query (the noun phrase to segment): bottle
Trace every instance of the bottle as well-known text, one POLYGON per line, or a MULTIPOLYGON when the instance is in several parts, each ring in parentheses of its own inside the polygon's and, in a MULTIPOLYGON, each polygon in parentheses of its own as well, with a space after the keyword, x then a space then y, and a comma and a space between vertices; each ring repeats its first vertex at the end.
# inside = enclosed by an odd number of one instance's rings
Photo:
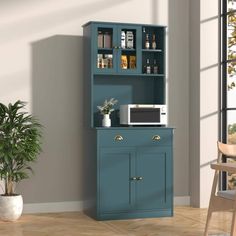
POLYGON ((152 49, 156 49, 156 37, 154 33, 152 36, 152 49))
POLYGON ((147 34, 146 34, 145 47, 145 49, 149 49, 150 47, 149 39, 149 35, 147 34))
POLYGON ((121 48, 124 49, 126 48, 126 36, 125 31, 121 31, 121 48))
POLYGON ((154 74, 158 74, 158 66, 156 60, 157 59, 154 59, 153 68, 153 72, 154 74))
POLYGON ((150 61, 148 58, 146 61, 145 70, 146 74, 151 74, 151 68, 150 61))
POLYGON ((132 31, 127 31, 126 36, 126 47, 129 49, 133 49, 134 45, 134 35, 132 31))

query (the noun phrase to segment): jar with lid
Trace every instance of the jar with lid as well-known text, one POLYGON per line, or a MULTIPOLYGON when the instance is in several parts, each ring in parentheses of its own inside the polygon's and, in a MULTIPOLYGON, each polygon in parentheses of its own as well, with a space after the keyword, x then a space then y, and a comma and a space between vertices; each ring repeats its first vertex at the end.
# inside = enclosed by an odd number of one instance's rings
POLYGON ((98 48, 103 48, 103 39, 104 35, 103 35, 102 31, 98 31, 97 41, 98 43, 98 48))
POLYGON ((104 37, 103 46, 105 48, 111 48, 112 47, 111 42, 111 34, 109 32, 105 32, 104 35, 103 39, 104 37))

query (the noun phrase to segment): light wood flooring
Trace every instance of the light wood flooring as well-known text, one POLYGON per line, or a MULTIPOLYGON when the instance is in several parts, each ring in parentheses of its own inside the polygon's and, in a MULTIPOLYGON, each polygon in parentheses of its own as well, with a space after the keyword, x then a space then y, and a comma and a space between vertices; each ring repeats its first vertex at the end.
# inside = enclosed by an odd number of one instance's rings
MULTIPOLYGON (((16 222, 0 222, 0 236, 202 236, 203 234, 205 223, 207 210, 205 209, 192 208, 188 207, 176 207, 174 217, 143 219, 126 220, 104 221, 96 221, 81 212, 60 213, 40 214, 25 214, 16 222)), ((210 235, 229 235, 230 227, 231 213, 214 213, 212 221, 210 225, 210 235)))

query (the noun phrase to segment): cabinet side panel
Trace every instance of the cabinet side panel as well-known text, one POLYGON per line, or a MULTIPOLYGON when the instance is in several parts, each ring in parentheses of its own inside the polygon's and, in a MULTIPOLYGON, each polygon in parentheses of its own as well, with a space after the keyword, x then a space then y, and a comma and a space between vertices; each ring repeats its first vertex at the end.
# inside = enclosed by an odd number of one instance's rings
POLYGON ((93 90, 91 72, 91 49, 92 45, 91 42, 92 32, 91 25, 87 25, 87 26, 83 28, 83 47, 84 53, 83 51, 84 59, 84 66, 83 64, 84 70, 84 95, 85 93, 84 105, 83 110, 84 108, 84 125, 87 127, 93 127, 93 122, 91 110, 92 108, 92 102, 91 104, 92 98, 93 90))

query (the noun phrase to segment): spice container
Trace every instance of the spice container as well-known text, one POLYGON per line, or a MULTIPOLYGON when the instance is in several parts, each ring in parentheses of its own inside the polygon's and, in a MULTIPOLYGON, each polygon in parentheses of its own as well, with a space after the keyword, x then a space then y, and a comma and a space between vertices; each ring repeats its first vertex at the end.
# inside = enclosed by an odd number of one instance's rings
POLYGON ((105 33, 103 37, 104 41, 103 39, 103 47, 106 48, 111 48, 111 34, 108 33, 110 32, 105 32, 105 33))
POLYGON ((97 54, 97 68, 102 68, 103 60, 103 54, 97 54))
POLYGON ((122 55, 121 58, 121 68, 123 69, 127 69, 128 67, 128 63, 127 56, 126 55, 122 55))
POLYGON ((130 49, 133 49, 134 45, 134 36, 132 31, 127 31, 126 36, 126 47, 130 49))
POLYGON ((107 56, 108 64, 108 68, 112 68, 113 66, 113 55, 112 54, 108 54, 107 56))
POLYGON ((131 69, 135 69, 136 67, 136 56, 129 56, 129 68, 131 69))
POLYGON ((103 48, 103 36, 104 38, 102 31, 98 31, 98 35, 97 40, 98 44, 98 48, 103 48))
POLYGON ((121 31, 121 48, 124 49, 126 48, 126 36, 125 31, 121 31))

